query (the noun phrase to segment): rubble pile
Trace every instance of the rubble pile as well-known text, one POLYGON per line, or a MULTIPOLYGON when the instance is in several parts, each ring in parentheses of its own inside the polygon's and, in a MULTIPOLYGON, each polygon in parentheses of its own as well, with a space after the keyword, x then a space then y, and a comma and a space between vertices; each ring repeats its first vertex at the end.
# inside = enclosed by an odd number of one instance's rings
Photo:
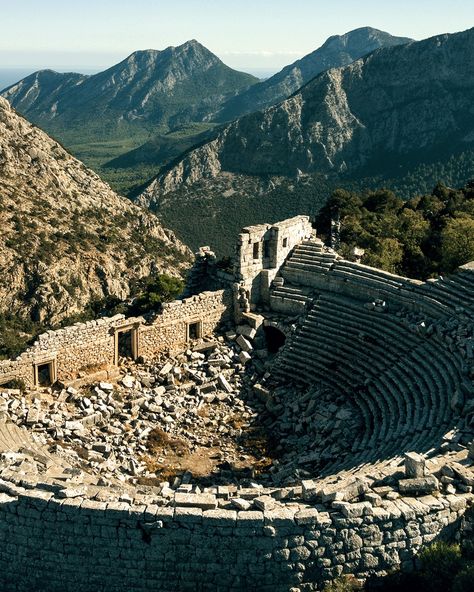
MULTIPOLYGON (((211 342, 204 342, 174 358, 162 358, 151 364, 122 360, 121 375, 115 384, 103 382, 77 389, 72 387, 53 392, 49 389, 25 394, 0 393, 0 413, 15 424, 27 428, 36 441, 69 464, 99 477, 101 484, 114 483, 150 485, 181 483, 183 475, 200 485, 258 482, 264 485, 280 485, 294 483, 317 470, 349 448, 351 435, 358 426, 358 418, 348 402, 338 399, 327 389, 315 387, 305 391, 288 385, 269 390, 261 385, 271 364, 265 350, 254 350, 248 337, 230 332, 211 342)), ((16 465, 22 467, 23 457, 16 465)), ((9 457, 8 469, 13 467, 9 457)))

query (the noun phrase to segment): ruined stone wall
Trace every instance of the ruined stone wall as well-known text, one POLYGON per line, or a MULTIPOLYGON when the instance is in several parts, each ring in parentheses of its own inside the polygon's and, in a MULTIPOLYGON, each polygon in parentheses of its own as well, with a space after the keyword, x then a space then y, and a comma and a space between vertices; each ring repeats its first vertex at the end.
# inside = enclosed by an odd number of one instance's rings
POLYGON ((382 574, 394 567, 411 568, 420 546, 441 537, 450 537, 458 528, 471 494, 435 498, 431 496, 395 500, 362 516, 362 510, 347 516, 337 511, 295 505, 267 511, 204 510, 196 507, 161 508, 146 500, 140 507, 121 502, 100 502, 81 499, 58 499, 50 492, 28 490, 8 484, 0 495, 0 584, 3 592, 99 592, 147 592, 154 590, 177 592, 189 590, 278 592, 322 590, 322 582, 344 573, 352 573, 364 579, 369 573, 382 574))
POLYGON ((78 323, 73 326, 53 331, 49 331, 39 336, 35 344, 19 356, 16 360, 0 362, 0 384, 11 378, 21 379, 29 386, 34 386, 34 365, 54 361, 56 366, 58 380, 65 381, 75 378, 81 373, 89 371, 114 364, 114 330, 124 323, 124 315, 118 315, 114 317, 83 323, 78 323))
POLYGON ((269 287, 279 269, 292 249, 303 240, 310 237, 313 230, 308 216, 298 216, 272 225, 268 224, 257 225, 244 228, 238 239, 237 254, 234 272, 236 280, 248 289, 251 305, 269 301, 269 287))
POLYGON ((105 367, 109 367, 117 363, 117 332, 131 328, 137 328, 137 348, 136 355, 150 358, 162 352, 178 351, 186 346, 188 335, 187 328, 189 323, 196 322, 200 323, 199 337, 210 336, 220 323, 230 316, 231 304, 230 292, 222 290, 214 292, 205 292, 186 299, 165 304, 161 313, 148 325, 143 317, 133 318, 126 318, 122 315, 82 323, 40 335, 35 344, 23 353, 15 360, 0 361, 0 385, 14 379, 20 379, 28 386, 35 386, 35 365, 52 362, 55 368, 57 380, 64 382, 105 367))
POLYGON ((162 312, 151 325, 144 325, 140 327, 139 336, 139 354, 146 358, 151 358, 159 353, 179 351, 185 348, 188 340, 188 326, 193 323, 200 323, 200 336, 208 336, 213 334, 219 324, 229 319, 232 306, 232 299, 230 291, 219 290, 215 292, 203 292, 198 295, 165 304, 162 312))

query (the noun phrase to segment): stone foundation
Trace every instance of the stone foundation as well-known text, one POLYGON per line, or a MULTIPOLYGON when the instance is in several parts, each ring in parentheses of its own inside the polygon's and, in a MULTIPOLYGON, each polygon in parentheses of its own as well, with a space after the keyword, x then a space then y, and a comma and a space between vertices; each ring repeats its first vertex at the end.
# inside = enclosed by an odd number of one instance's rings
POLYGON ((159 508, 147 500, 147 505, 133 506, 119 502, 97 502, 79 499, 56 499, 52 493, 30 491, 8 485, 6 493, 0 493, 0 579, 2 592, 131 592, 148 592, 152 590, 175 592, 179 590, 285 592, 289 590, 322 590, 322 582, 346 572, 363 578, 370 574, 381 574, 400 565, 411 570, 418 549, 439 537, 447 537, 458 529, 469 495, 446 496, 436 499, 430 496, 390 501, 385 508, 373 508, 371 515, 346 517, 342 513, 295 505, 287 508, 269 511, 204 510, 199 508, 159 508))

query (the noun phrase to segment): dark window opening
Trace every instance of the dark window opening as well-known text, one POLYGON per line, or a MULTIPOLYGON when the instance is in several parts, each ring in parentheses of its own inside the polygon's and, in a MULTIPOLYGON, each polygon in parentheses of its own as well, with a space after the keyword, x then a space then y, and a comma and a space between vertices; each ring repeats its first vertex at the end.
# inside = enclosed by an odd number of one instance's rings
POLYGON ((267 240, 265 240, 264 243, 264 258, 269 258, 270 256, 270 242, 267 240))
POLYGON ((132 334, 132 329, 127 331, 119 332, 118 335, 118 353, 119 357, 133 359, 132 334))
POLYGON ((260 251, 259 247, 259 243, 254 243, 253 246, 253 259, 258 259, 259 257, 259 251, 260 251))
POLYGON ((267 349, 269 353, 277 353, 280 349, 285 343, 286 337, 284 333, 278 329, 274 327, 264 327, 264 331, 266 342, 267 349))
POLYGON ((38 378, 38 386, 52 386, 52 372, 51 363, 39 364, 37 368, 38 378))
POLYGON ((197 339, 201 337, 200 332, 201 334, 200 328, 201 324, 198 320, 198 322, 190 323, 188 327, 188 338, 189 340, 193 340, 197 339))
POLYGON ((283 246, 285 249, 288 245, 288 238, 284 238, 283 241, 283 246))

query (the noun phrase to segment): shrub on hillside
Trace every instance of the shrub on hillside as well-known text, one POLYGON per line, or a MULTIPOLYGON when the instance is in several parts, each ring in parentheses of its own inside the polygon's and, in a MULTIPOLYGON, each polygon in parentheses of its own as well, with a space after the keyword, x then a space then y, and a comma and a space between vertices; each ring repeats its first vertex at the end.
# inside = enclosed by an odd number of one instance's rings
POLYGON ((448 592, 451 588, 454 576, 462 569, 464 563, 459 545, 438 541, 422 550, 419 556, 421 567, 420 567, 422 589, 431 592, 448 592))
POLYGON ((160 274, 148 279, 142 291, 135 300, 130 311, 133 314, 141 314, 153 310, 158 310, 163 303, 172 301, 178 297, 182 292, 184 288, 184 282, 179 278, 173 277, 166 274, 160 274))
POLYGON ((470 562, 454 577, 452 588, 452 592, 472 592, 474 589, 474 563, 470 562))

